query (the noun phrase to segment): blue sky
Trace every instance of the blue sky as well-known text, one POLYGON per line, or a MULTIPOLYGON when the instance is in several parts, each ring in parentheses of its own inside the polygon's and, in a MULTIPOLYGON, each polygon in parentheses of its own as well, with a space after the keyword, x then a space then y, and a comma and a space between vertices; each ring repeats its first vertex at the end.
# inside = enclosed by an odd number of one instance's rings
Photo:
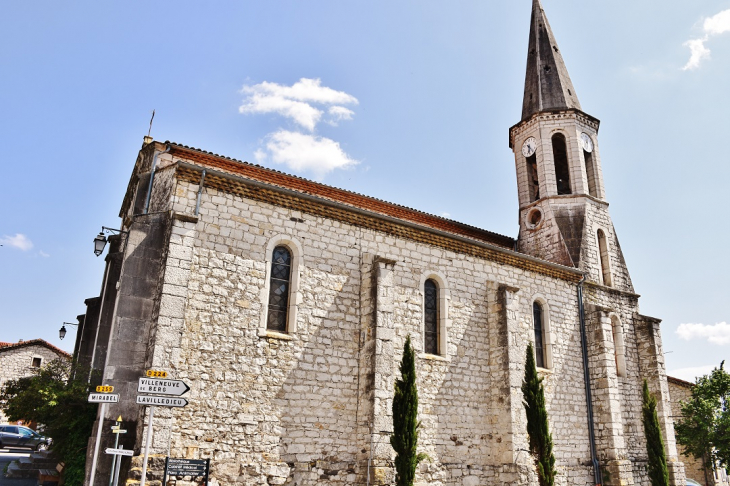
MULTIPOLYGON (((513 156, 508 146, 508 128, 520 119, 531 1, 329 1, 259 2, 8 2, 0 19, 0 131, 4 182, 0 203, 0 341, 42 338, 71 351, 75 333, 59 342, 57 328, 85 310, 83 300, 99 294, 104 262, 92 254, 92 240, 102 226, 119 227, 119 206, 153 109, 157 110, 151 136, 251 161, 509 235, 517 235, 517 203, 513 156), (252 99, 272 92, 278 104, 263 108, 252 99), (308 155, 308 165, 292 165, 291 149, 308 155), (310 88, 296 91, 302 78, 310 88)), ((685 379, 716 366, 730 354, 728 225, 725 220, 730 176, 728 86, 730 75, 730 0, 588 2, 576 0, 542 0, 584 110, 602 121, 599 143, 610 210, 644 313, 661 318, 668 370, 685 379)))

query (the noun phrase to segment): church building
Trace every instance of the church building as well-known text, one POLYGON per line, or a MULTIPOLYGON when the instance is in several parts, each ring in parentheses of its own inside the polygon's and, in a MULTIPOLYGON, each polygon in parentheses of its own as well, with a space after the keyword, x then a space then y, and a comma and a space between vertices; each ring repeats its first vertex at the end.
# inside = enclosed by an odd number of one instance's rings
MULTIPOLYGON (((394 453, 390 445, 393 391, 405 339, 410 335, 416 353, 421 427, 418 450, 431 458, 418 466, 417 484, 454 486, 538 484, 530 454, 521 386, 528 343, 534 344, 539 375, 543 377, 559 485, 648 485, 646 444, 641 417, 643 379, 656 397, 672 486, 686 485, 683 465, 678 458, 670 406, 659 320, 642 314, 610 215, 600 156, 599 120, 583 110, 540 1, 533 0, 523 104, 520 121, 509 129, 519 198, 519 235, 515 238, 176 143, 146 139, 137 157, 120 212, 122 233, 112 237, 100 298, 91 299, 80 333, 79 360, 99 371, 99 383, 113 386, 120 397, 96 423, 101 429, 101 451, 94 478, 98 485, 109 481, 111 457, 102 453, 116 438, 109 428, 120 415, 123 419, 120 447, 134 449, 135 457, 122 459, 122 476, 139 481, 143 454, 148 452, 147 483, 162 479, 164 458, 210 459, 210 485, 392 485, 394 453), (148 370, 164 371, 190 387, 185 408, 155 407, 150 450, 144 451, 150 408, 136 403, 138 380, 148 370)), ((88 448, 91 465, 96 430, 88 448)))

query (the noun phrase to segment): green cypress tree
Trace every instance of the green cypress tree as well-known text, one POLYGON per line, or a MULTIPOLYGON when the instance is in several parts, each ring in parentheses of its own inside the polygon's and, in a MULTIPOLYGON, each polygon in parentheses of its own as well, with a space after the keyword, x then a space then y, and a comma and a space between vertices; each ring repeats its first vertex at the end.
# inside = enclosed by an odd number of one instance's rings
POLYGON ((547 412, 545 405, 544 390, 541 379, 537 373, 532 343, 528 343, 525 367, 525 374, 522 386, 523 400, 527 418, 527 430, 529 438, 529 449, 537 464, 539 486, 553 486, 557 472, 555 468, 555 459, 553 453, 552 437, 550 433, 547 412))
POLYGON ((668 486, 669 482, 666 458, 662 435, 656 410, 657 400, 649 391, 647 381, 643 381, 643 400, 642 411, 645 434, 647 444, 648 460, 648 473, 652 486, 668 486))
POLYGON ((418 464, 428 456, 417 453, 418 431, 420 424, 417 419, 418 397, 415 367, 415 357, 409 335, 405 342, 402 360, 400 364, 401 378, 395 381, 395 392, 392 405, 393 423, 393 433, 390 439, 391 444, 396 453, 395 463, 396 473, 396 486, 412 486, 415 476, 415 471, 418 464))

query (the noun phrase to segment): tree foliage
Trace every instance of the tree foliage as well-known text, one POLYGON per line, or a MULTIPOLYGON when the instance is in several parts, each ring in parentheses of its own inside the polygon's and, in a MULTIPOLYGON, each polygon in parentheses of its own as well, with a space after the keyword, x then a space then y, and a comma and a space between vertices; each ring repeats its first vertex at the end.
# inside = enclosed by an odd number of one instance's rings
POLYGON ((724 370, 724 360, 719 368, 715 368, 710 374, 697 378, 689 399, 681 404, 682 417, 675 425, 677 442, 685 447, 685 453, 693 455, 695 459, 702 461, 707 470, 713 470, 713 465, 717 463, 726 468, 730 467, 730 374, 724 370))
POLYGON ((642 417, 647 445, 648 461, 648 473, 652 486, 668 486, 669 484, 666 456, 662 435, 656 409, 657 403, 656 397, 649 392, 647 381, 643 380, 643 394, 642 417))
POLYGON ((527 430, 529 438, 529 449, 537 464, 538 478, 540 486, 554 486, 556 473, 552 439, 550 432, 542 382, 542 378, 538 377, 533 347, 530 342, 527 348, 525 368, 525 374, 522 386, 523 400, 527 418, 527 430))
POLYGON ((418 399, 415 365, 415 354, 410 342, 410 334, 406 340, 400 366, 401 378, 395 381, 395 391, 392 405, 393 421, 393 433, 390 438, 391 444, 396 453, 395 463, 396 473, 396 486, 412 486, 415 476, 416 466, 427 457, 424 453, 418 454, 417 448, 420 423, 417 419, 418 399))
POLYGON ((68 486, 82 485, 84 481, 86 449, 96 415, 96 406, 87 402, 89 390, 87 381, 88 371, 76 370, 75 378, 68 379, 71 374, 71 364, 66 360, 58 359, 35 371, 34 375, 7 381, 0 392, 0 406, 11 421, 23 420, 34 421, 45 426, 43 433, 53 438, 52 448, 61 461, 65 463, 64 478, 68 486))

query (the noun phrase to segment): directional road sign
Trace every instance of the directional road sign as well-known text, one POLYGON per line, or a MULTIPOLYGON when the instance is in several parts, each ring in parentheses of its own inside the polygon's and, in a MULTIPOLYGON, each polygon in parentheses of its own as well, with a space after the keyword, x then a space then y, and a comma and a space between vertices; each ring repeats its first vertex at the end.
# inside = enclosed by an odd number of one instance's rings
POLYGON ((187 384, 180 380, 150 378, 140 377, 138 383, 138 392, 143 393, 152 393, 160 395, 180 396, 187 392, 190 389, 187 384))
POLYGON ((125 429, 116 429, 112 431, 112 433, 119 434, 123 434, 127 433, 127 430, 125 429))
POLYGON ((188 404, 187 400, 183 398, 172 397, 158 396, 138 395, 136 398, 136 403, 141 405, 154 406, 177 407, 183 407, 188 404))
POLYGON ((101 393, 90 393, 88 398, 88 402, 93 403, 117 403, 119 400, 119 394, 101 393))
POLYGON ((132 449, 124 449, 106 448, 105 451, 106 454, 115 455, 133 456, 134 454, 134 450, 132 449))

